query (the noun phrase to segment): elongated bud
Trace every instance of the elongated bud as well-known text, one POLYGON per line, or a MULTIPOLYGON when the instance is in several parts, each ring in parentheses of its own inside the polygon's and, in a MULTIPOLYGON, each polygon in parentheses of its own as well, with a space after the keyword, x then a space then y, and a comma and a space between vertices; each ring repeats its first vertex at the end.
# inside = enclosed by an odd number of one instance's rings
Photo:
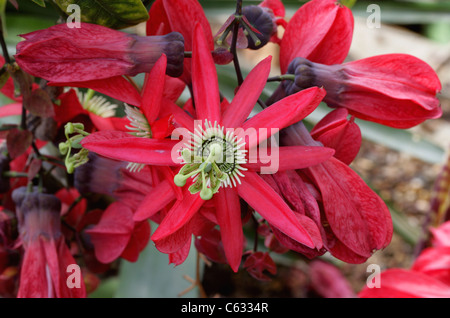
POLYGON ((295 58, 289 65, 287 73, 295 75, 295 81, 284 81, 282 85, 287 95, 289 95, 312 86, 324 87, 326 94, 323 100, 331 107, 346 107, 350 114, 362 119, 397 128, 410 128, 421 123, 426 120, 440 117, 442 113, 439 100, 436 95, 441 89, 441 83, 435 71, 425 62, 413 56, 405 54, 386 54, 340 64, 330 65, 314 63, 304 58, 295 58))
POLYGON ((167 56, 167 68, 166 73, 171 76, 179 76, 183 73, 184 50, 184 38, 180 33, 174 32, 159 36, 140 36, 111 29, 98 25, 82 23, 80 28, 69 28, 64 24, 59 24, 46 29, 22 35, 25 41, 18 42, 16 60, 20 67, 31 75, 45 79, 52 82, 78 82, 101 79, 124 75, 133 76, 145 72, 149 72, 158 59, 164 54, 167 56))

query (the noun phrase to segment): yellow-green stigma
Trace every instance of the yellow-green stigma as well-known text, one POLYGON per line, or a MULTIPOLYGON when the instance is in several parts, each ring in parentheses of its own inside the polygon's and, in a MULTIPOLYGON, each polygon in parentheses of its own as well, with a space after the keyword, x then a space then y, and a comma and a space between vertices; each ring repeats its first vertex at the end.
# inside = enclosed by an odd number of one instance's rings
POLYGON ((231 131, 224 132, 224 128, 219 126, 215 121, 214 126, 205 119, 204 129, 200 124, 192 135, 193 139, 181 152, 181 157, 184 163, 178 174, 174 178, 174 182, 177 186, 182 187, 186 184, 188 178, 194 178, 194 183, 189 187, 189 191, 193 194, 198 193, 203 200, 207 200, 211 199, 221 186, 236 186, 240 181, 240 177, 244 176, 241 171, 247 169, 241 166, 246 163, 246 150, 244 149, 245 143, 242 139, 238 140, 231 131))

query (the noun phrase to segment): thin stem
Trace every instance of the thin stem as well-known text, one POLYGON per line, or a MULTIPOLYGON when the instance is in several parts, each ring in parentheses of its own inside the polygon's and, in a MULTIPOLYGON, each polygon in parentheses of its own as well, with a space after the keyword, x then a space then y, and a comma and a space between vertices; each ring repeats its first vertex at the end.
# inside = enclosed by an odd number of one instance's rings
POLYGON ((295 79, 295 75, 293 74, 286 74, 282 75, 270 77, 267 80, 267 82, 273 82, 278 81, 289 80, 294 81, 295 79))
POLYGON ((231 42, 230 52, 232 53, 233 57, 233 62, 239 86, 243 83, 243 78, 238 59, 236 50, 238 33, 239 29, 240 20, 238 17, 242 15, 242 0, 237 0, 236 5, 236 18, 233 29, 232 44, 231 42))
POLYGON ((3 29, 3 22, 1 16, 0 19, 0 43, 2 48, 3 54, 6 64, 11 64, 11 60, 9 56, 6 43, 4 38, 3 29))

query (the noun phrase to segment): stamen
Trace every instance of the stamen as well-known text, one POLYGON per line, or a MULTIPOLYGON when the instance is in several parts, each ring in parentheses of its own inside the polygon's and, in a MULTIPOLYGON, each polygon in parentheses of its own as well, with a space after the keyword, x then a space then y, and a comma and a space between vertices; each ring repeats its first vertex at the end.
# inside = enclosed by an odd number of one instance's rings
MULTIPOLYGON (((125 112, 131 126, 124 126, 130 130, 132 134, 138 137, 152 138, 152 134, 151 127, 147 119, 143 113, 136 107, 130 106, 124 103, 125 107, 125 112)), ((131 172, 140 172, 146 164, 140 164, 131 162, 127 165, 127 169, 131 172)))
POLYGON ((105 97, 98 95, 94 95, 95 91, 90 89, 85 93, 81 92, 76 88, 74 88, 76 92, 78 98, 81 104, 84 109, 99 116, 104 118, 113 117, 116 115, 116 110, 119 106, 108 101, 105 97))
POLYGON ((244 149, 245 143, 242 138, 238 140, 236 136, 229 130, 224 134, 224 128, 216 123, 212 124, 205 119, 204 128, 200 125, 195 129, 190 143, 186 144, 186 148, 183 148, 180 155, 184 165, 174 179, 175 184, 181 187, 185 185, 188 178, 193 178, 194 183, 189 187, 189 191, 193 194, 199 192, 202 199, 209 200, 219 189, 222 185, 231 187, 240 184, 240 177, 244 177, 241 171, 248 170, 240 165, 246 164, 246 150, 244 149))

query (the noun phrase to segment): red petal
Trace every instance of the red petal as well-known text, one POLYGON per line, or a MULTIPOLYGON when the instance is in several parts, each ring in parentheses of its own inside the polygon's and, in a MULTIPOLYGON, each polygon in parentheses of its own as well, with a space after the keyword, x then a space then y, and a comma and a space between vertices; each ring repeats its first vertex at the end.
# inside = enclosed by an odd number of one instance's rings
POLYGON ((415 271, 419 271, 437 279, 450 286, 450 247, 442 247, 438 248, 428 248, 422 251, 415 261, 411 269, 415 271))
POLYGON ((205 37, 204 32, 200 24, 196 24, 194 31, 194 40, 196 44, 193 48, 192 57, 192 77, 193 81, 192 86, 194 96, 194 100, 197 113, 197 118, 203 122, 207 118, 212 124, 216 121, 220 122, 220 100, 217 74, 214 62, 212 57, 211 52, 205 37))
POLYGON ((98 260, 103 263, 110 263, 119 257, 122 253, 130 240, 134 226, 134 223, 132 219, 133 213, 129 207, 117 201, 109 205, 102 216, 100 221, 97 225, 90 229, 86 230, 86 232, 90 237, 95 249, 95 254, 98 260))
POLYGON ((347 120, 348 112, 346 108, 339 108, 327 114, 319 123, 317 123, 311 131, 311 136, 316 140, 321 142, 324 146, 332 148, 336 150, 334 157, 349 165, 354 160, 360 149, 362 138, 360 128, 352 119, 347 120))
POLYGON ((154 233, 151 238, 155 243, 160 251, 167 253, 172 253, 176 251, 180 248, 180 244, 184 245, 185 241, 192 234, 186 225, 203 204, 204 202, 198 194, 192 195, 186 188, 183 200, 178 200, 164 218, 154 233), (180 232, 174 237, 169 237, 176 232, 180 232), (164 241, 165 237, 169 240, 164 241))
POLYGON ((109 117, 105 118, 92 113, 89 113, 89 117, 97 130, 112 130, 125 131, 123 132, 129 131, 126 127, 130 122, 128 118, 124 117, 109 117))
POLYGON ((320 260, 315 260, 309 264, 310 275, 312 288, 316 290, 322 297, 327 298, 353 298, 356 296, 353 291, 349 283, 338 268, 331 264, 320 260))
POLYGON ((12 104, 4 105, 0 107, 0 117, 4 117, 11 116, 21 115, 22 111, 22 104, 20 103, 14 103, 12 104))
POLYGON ((51 86, 77 87, 84 88, 90 88, 99 93, 104 94, 113 98, 131 105, 138 106, 141 104, 141 96, 135 86, 123 77, 121 76, 116 76, 105 79, 99 80, 94 80, 79 82, 49 82, 48 85, 51 86))
POLYGON ((354 84, 363 86, 370 90, 377 91, 391 97, 399 99, 410 99, 415 101, 427 109, 431 109, 428 105, 430 104, 429 100, 442 89, 440 81, 435 71, 425 62, 413 56, 406 54, 385 54, 345 63, 344 67, 350 76, 349 81, 354 84), (429 93, 429 95, 420 95, 419 92, 429 93))
POLYGON ((146 76, 145 81, 142 92, 142 98, 141 109, 147 119, 148 123, 153 123, 158 116, 160 110, 163 93, 164 89, 165 78, 165 74, 167 63, 167 58, 163 53, 151 70, 146 76))
MULTIPOLYGON (((147 23, 147 35, 165 34, 174 31, 182 34, 185 42, 185 51, 193 51, 193 36, 195 24, 200 24, 204 32, 209 52, 214 51, 214 45, 212 33, 210 25, 201 5, 197 0, 180 0, 176 1, 166 0, 157 0, 152 5, 149 12, 150 17, 147 23)), ((191 83, 191 59, 185 59, 184 64, 184 71, 180 79, 187 83, 191 83)))
POLYGON ((169 254, 169 264, 173 264, 176 266, 181 265, 186 259, 188 257, 192 241, 192 237, 190 236, 189 238, 184 245, 184 246, 175 252, 169 254))
POLYGON ((259 4, 259 6, 264 7, 271 9, 275 16, 278 17, 284 17, 285 15, 285 9, 283 3, 279 0, 265 0, 259 4))
POLYGON ((175 126, 179 127, 184 127, 192 131, 194 130, 194 119, 184 110, 173 102, 169 100, 165 99, 163 103, 164 103, 164 105, 161 110, 160 115, 161 116, 173 115, 173 120, 175 126))
POLYGON ((149 241, 151 232, 150 223, 147 221, 135 223, 134 229, 132 233, 131 237, 125 249, 121 255, 122 258, 130 262, 136 262, 141 252, 147 245, 149 241))
POLYGON ((138 208, 135 212, 133 218, 136 221, 140 221, 148 219, 167 205, 176 198, 175 193, 172 188, 169 181, 165 180, 152 189, 148 195, 144 199, 140 204, 138 208))
POLYGON ((244 238, 242 229, 241 214, 241 209, 239 197, 237 193, 234 189, 226 188, 221 188, 214 196, 216 210, 216 214, 220 229, 221 237, 227 260, 234 272, 237 272, 241 261, 243 249, 244 238))
POLYGON ((58 123, 63 125, 71 120, 77 116, 83 114, 89 114, 82 106, 74 89, 71 89, 65 93, 64 93, 59 96, 60 104, 59 106, 57 105, 54 106, 55 114, 54 118, 58 123))
POLYGON ((421 273, 402 269, 390 269, 380 274, 380 288, 370 288, 366 287, 357 295, 361 298, 450 298, 450 287, 433 278, 421 273))
POLYGON ((17 298, 49 298, 49 293, 45 265, 45 257, 42 249, 40 245, 39 240, 35 240, 25 251, 22 262, 19 288, 17 298))
POLYGON ((315 146, 288 146, 284 147, 259 148, 256 152, 250 149, 248 162, 244 166, 255 171, 259 170, 262 173, 274 173, 278 171, 292 170, 301 169, 318 164, 327 160, 333 156, 334 150, 330 148, 315 146))
POLYGON ((313 87, 301 91, 295 94, 288 96, 273 104, 251 118, 242 124, 243 135, 248 136, 248 142, 246 146, 250 149, 269 137, 276 132, 277 129, 280 130, 297 122, 303 119, 313 111, 314 111, 325 95, 325 91, 322 89, 317 87, 313 87), (267 133, 262 134, 263 130, 267 133))
POLYGON ((276 274, 277 270, 275 262, 273 261, 268 252, 254 252, 246 259, 243 266, 247 269, 248 273, 255 278, 262 281, 270 281, 270 277, 265 274, 265 270, 273 275, 276 274))
POLYGON ((342 63, 347 56, 351 44, 353 32, 353 18, 351 10, 347 7, 340 4, 334 0, 315 0, 305 3, 292 17, 287 26, 282 39, 280 47, 280 61, 281 73, 285 73, 290 62, 296 57, 303 57, 313 62, 330 65, 342 63))
POLYGON ((258 213, 271 225, 275 227, 291 238, 309 247, 315 247, 315 244, 307 230, 299 222, 292 211, 281 197, 260 177, 254 172, 247 171, 244 178, 241 178, 241 184, 237 187, 239 196, 240 196, 258 213))
POLYGON ((26 40, 18 43, 15 58, 20 67, 31 75, 55 82, 65 82, 81 80, 98 80, 128 73, 134 68, 134 63, 128 56, 127 52, 134 40, 131 36, 125 33, 94 24, 84 23, 81 28, 69 28, 64 24, 58 24, 46 29, 22 35, 26 40))
POLYGON ((57 250, 59 258, 59 269, 65 274, 61 275, 61 284, 61 291, 62 297, 69 298, 86 298, 86 288, 83 277, 79 277, 80 286, 78 287, 76 286, 72 288, 68 288, 67 283, 68 274, 67 270, 69 265, 75 265, 77 264, 68 247, 65 242, 65 240, 61 238, 58 242, 57 250))
POLYGON ((248 75, 238 90, 231 103, 227 107, 223 114, 222 121, 222 125, 227 128, 232 128, 239 127, 248 117, 255 105, 260 95, 266 84, 266 81, 270 71, 271 57, 269 56, 260 62, 248 75))
POLYGON ((308 168, 315 180, 321 192, 326 216, 332 231, 340 241, 353 251, 358 254, 365 257, 370 257, 374 249, 381 249, 387 246, 391 239, 392 235, 392 222, 389 211, 383 201, 353 170, 343 163, 332 157, 330 160, 315 166, 308 168))
POLYGON ((134 137, 127 133, 118 131, 100 131, 91 134, 83 139, 81 143, 83 147, 98 154, 112 159, 152 165, 176 165, 178 161, 173 162, 172 155, 172 149, 174 152, 174 160, 178 157, 175 147, 177 145, 177 141, 146 138, 138 137, 134 137))
MULTIPOLYGON (((447 221, 443 223, 437 228, 430 228, 430 232, 431 232, 433 236, 432 241, 432 245, 435 247, 441 247, 443 246, 450 247, 450 221, 447 221)), ((447 175, 446 174, 446 168, 444 168, 442 175, 443 176, 447 175)))

